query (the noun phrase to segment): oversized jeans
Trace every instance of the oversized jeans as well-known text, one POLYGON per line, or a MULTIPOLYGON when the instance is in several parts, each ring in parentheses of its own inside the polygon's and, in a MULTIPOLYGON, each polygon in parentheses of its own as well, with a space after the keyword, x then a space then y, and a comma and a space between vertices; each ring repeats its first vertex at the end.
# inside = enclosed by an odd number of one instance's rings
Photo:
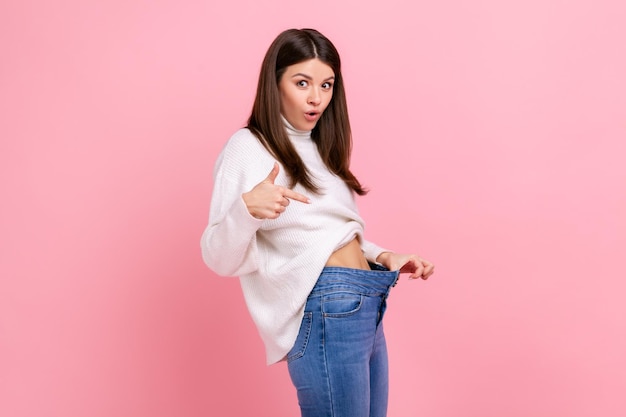
POLYGON ((294 346, 287 356, 289 373, 297 392, 302 417, 386 417, 388 399, 388 368, 387 351, 382 321, 390 288, 396 284, 399 273, 389 271, 378 265, 370 264, 372 271, 337 267, 325 267, 307 300, 302 324, 294 346))

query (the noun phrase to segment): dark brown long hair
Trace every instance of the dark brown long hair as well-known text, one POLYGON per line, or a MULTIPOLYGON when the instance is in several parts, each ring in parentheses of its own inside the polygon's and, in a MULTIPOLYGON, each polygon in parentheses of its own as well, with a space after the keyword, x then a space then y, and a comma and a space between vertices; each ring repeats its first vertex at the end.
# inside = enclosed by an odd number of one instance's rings
POLYGON ((368 193, 349 169, 352 143, 351 133, 339 54, 330 40, 315 29, 290 29, 280 33, 270 46, 262 63, 254 105, 247 127, 283 166, 290 178, 292 187, 299 183, 311 192, 320 193, 319 189, 288 137, 280 112, 280 99, 278 85, 287 67, 307 60, 316 58, 328 65, 334 72, 333 96, 328 106, 321 116, 311 134, 312 139, 316 144, 321 157, 329 170, 344 180, 347 185, 359 195, 368 193))

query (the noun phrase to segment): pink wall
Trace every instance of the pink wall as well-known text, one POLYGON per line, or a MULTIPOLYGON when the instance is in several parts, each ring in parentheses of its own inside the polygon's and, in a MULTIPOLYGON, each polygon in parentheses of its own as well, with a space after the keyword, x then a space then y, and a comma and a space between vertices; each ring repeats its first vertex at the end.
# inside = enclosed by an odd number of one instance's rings
POLYGON ((115 0, 106 2, 9 0, 0 3, 0 415, 10 417, 297 416, 296 400, 284 366, 265 367, 262 345, 244 307, 237 279, 216 278, 200 261, 199 239, 207 219, 213 161, 227 137, 244 122, 250 109, 260 61, 272 37, 285 28, 312 26, 327 34, 342 52, 355 139, 354 170, 373 192, 359 201, 372 241, 404 251, 416 250, 437 264, 437 274, 428 282, 402 282, 392 294, 386 323, 392 364, 390 417, 573 417, 626 415, 626 283, 626 168, 626 8, 623 1, 387 1, 374 5, 355 0, 308 3, 115 0))

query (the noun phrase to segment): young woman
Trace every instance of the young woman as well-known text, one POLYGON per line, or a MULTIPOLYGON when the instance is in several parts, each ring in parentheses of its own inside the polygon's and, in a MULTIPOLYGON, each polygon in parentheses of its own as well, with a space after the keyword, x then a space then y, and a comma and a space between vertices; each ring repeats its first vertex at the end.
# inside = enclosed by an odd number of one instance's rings
POLYGON ((328 39, 314 29, 292 29, 282 32, 272 43, 263 61, 253 110, 246 127, 237 131, 225 145, 214 166, 214 185, 208 224, 201 241, 203 259, 212 270, 223 276, 239 276, 247 306, 265 345, 268 365, 285 360, 297 392, 303 417, 378 417, 386 415, 388 384, 387 354, 382 322, 386 298, 400 273, 409 273, 411 278, 427 279, 434 271, 433 264, 416 255, 394 253, 364 239, 364 220, 358 214, 354 194, 365 195, 366 191, 350 170, 351 133, 338 52, 328 39))

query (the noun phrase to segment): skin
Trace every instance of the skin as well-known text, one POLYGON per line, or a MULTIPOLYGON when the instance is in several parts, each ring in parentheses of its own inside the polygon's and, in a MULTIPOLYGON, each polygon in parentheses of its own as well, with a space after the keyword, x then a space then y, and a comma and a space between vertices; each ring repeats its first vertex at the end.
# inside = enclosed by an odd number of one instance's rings
POLYGON ((332 68, 318 59, 312 59, 287 67, 279 83, 279 89, 281 104, 281 113, 295 129, 305 131, 312 130, 332 99, 333 94, 334 72, 332 68))
POLYGON ((378 256, 376 261, 380 263, 390 270, 400 270, 400 273, 409 273, 409 279, 416 279, 420 278, 424 280, 428 279, 434 272, 434 265, 430 262, 414 254, 403 254, 392 252, 383 252, 378 256))
POLYGON ((254 187, 251 191, 241 195, 251 215, 258 219, 277 219, 286 209, 292 199, 303 203, 310 204, 309 198, 288 188, 273 184, 279 172, 279 164, 275 162, 273 168, 265 179, 254 187))
MULTIPOLYGON (((332 68, 318 59, 312 59, 287 67, 278 85, 281 103, 281 113, 296 130, 311 131, 332 99, 334 75, 332 68)), ((306 204, 310 203, 309 197, 274 183, 279 171, 279 166, 276 162, 266 178, 247 193, 241 195, 251 215, 259 219, 276 219, 286 210, 292 200, 306 204)), ((434 264, 414 254, 403 254, 392 252, 383 252, 375 260, 392 271, 398 270, 402 273, 408 273, 411 279, 428 279, 434 272, 434 264)), ((338 260, 347 267, 356 267, 365 268, 361 265, 367 265, 356 239, 352 244, 347 245, 335 252, 329 259, 329 265, 338 260)))

